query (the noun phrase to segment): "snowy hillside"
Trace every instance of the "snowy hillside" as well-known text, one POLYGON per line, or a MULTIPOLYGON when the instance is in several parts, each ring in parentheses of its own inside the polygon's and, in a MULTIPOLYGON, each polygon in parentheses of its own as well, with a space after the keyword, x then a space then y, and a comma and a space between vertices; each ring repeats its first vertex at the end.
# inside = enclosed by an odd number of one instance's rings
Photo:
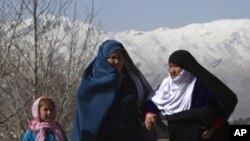
MULTIPOLYGON (((140 68, 154 88, 159 84, 167 74, 167 70, 166 67, 169 55, 175 50, 180 49, 184 49, 189 50, 202 65, 213 73, 225 83, 237 94, 239 102, 232 116, 232 119, 236 119, 242 117, 250 117, 250 102, 249 104, 250 96, 248 93, 250 90, 249 83, 250 85, 250 76, 248 72, 250 69, 250 19, 240 19, 236 20, 223 20, 200 24, 193 24, 185 26, 181 28, 172 29, 163 27, 147 32, 131 30, 120 32, 105 32, 99 31, 99 35, 98 39, 102 38, 102 40, 111 39, 116 39, 122 43, 128 51, 134 61, 140 68)), ((53 31, 53 27, 60 26, 59 30, 55 32, 62 32, 61 34, 67 34, 71 25, 69 20, 64 19, 55 23, 45 22, 41 24, 47 30, 53 31)), ((78 29, 85 29, 88 24, 77 22, 78 29)), ((84 36, 84 30, 79 36, 84 36)), ((70 43, 65 43, 65 45, 70 45, 70 43)), ((95 40, 94 36, 91 40, 95 40)))
POLYGON ((202 65, 213 73, 225 83, 237 94, 239 102, 232 117, 233 119, 250 116, 250 105, 249 101, 250 97, 248 93, 250 90, 249 83, 250 85, 250 76, 248 73, 250 69, 250 20, 246 19, 241 19, 239 20, 223 20, 202 24, 193 24, 177 29, 161 28, 148 32, 144 32, 132 30, 115 33, 109 33, 105 35, 105 38, 113 38, 121 41, 128 50, 133 59, 137 63, 152 85, 154 87, 160 83, 167 73, 166 68, 168 57, 175 49, 185 49, 190 51, 202 65))

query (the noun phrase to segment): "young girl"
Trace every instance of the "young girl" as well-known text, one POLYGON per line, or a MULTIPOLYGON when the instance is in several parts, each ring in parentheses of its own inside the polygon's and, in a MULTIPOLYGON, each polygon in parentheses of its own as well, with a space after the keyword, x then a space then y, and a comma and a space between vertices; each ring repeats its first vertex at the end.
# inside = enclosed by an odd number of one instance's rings
POLYGON ((41 96, 33 103, 32 110, 33 119, 28 121, 28 128, 23 138, 23 141, 67 141, 67 138, 63 130, 59 124, 59 123, 55 121, 56 117, 56 106, 53 100, 50 98, 46 96, 41 96))

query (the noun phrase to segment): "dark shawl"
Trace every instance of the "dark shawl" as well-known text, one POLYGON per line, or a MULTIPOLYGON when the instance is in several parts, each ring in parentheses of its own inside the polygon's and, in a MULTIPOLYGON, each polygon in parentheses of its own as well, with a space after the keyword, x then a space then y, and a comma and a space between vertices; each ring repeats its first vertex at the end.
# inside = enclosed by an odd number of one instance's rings
MULTIPOLYGON (((234 110, 237 103, 237 98, 233 91, 230 90, 224 83, 211 73, 198 63, 194 57, 187 51, 183 50, 179 50, 172 53, 169 58, 169 63, 173 63, 177 65, 182 68, 187 70, 197 77, 197 81, 202 82, 202 85, 196 87, 199 88, 203 85, 211 94, 215 100, 215 104, 210 104, 206 106, 198 108, 197 106, 193 105, 190 110, 188 110, 171 115, 165 116, 169 123, 170 140, 177 141, 201 141, 200 136, 203 130, 202 127, 207 128, 211 128, 216 116, 222 113, 224 121, 225 121, 222 127, 214 133, 214 135, 208 141, 220 141, 218 140, 229 141, 229 127, 227 121, 230 116, 234 110)), ((201 92, 196 92, 197 99, 201 99, 201 92)), ((192 98, 195 100, 195 97, 192 98)))
POLYGON ((116 50, 122 50, 124 55, 124 67, 129 75, 136 85, 138 93, 138 110, 140 111, 143 105, 143 103, 148 94, 152 89, 151 87, 142 74, 135 65, 129 56, 122 44, 114 40, 106 40, 100 47, 97 55, 91 64, 87 68, 84 73, 82 79, 77 95, 76 106, 76 113, 73 130, 72 137, 72 141, 95 141, 106 113, 113 101, 117 93, 119 85, 119 78, 118 71, 112 66, 107 62, 107 58, 116 50))
POLYGON ((184 50, 177 50, 171 54, 169 58, 169 62, 177 65, 182 68, 187 70, 197 77, 198 79, 202 81, 206 88, 211 92, 213 96, 222 108, 224 112, 225 117, 226 121, 230 116, 234 110, 238 101, 236 96, 233 91, 228 88, 225 84, 196 61, 196 60, 188 51, 184 50))

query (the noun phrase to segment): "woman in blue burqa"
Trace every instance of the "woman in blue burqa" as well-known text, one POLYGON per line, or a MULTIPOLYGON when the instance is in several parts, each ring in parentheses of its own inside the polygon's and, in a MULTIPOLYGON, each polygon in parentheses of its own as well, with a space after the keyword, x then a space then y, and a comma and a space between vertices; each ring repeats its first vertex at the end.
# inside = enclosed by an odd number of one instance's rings
POLYGON ((152 89, 147 81, 131 59, 123 46, 120 42, 113 40, 104 41, 99 48, 97 55, 93 61, 86 69, 83 75, 80 87, 77 94, 76 105, 76 116, 75 118, 72 136, 72 141, 143 141, 143 136, 140 132, 140 118, 143 117, 143 112, 144 102, 148 94, 152 89))

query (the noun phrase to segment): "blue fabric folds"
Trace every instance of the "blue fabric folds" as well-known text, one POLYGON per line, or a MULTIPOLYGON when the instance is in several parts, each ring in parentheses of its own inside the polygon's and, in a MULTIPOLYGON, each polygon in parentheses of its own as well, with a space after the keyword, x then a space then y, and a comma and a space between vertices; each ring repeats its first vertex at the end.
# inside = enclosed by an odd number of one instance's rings
POLYGON ((122 50, 124 55, 125 67, 126 71, 130 74, 131 78, 135 81, 139 95, 139 101, 138 105, 140 105, 146 96, 145 93, 150 91, 151 89, 150 85, 148 84, 146 80, 134 64, 126 51, 121 43, 114 40, 107 40, 100 46, 97 55, 93 61, 86 69, 82 77, 82 80, 77 94, 76 105, 76 115, 74 123, 73 131, 72 136, 72 141, 92 141, 96 140, 102 121, 105 116, 107 111, 112 103, 116 95, 119 83, 119 75, 117 70, 111 65, 107 62, 107 58, 116 50, 122 50))

